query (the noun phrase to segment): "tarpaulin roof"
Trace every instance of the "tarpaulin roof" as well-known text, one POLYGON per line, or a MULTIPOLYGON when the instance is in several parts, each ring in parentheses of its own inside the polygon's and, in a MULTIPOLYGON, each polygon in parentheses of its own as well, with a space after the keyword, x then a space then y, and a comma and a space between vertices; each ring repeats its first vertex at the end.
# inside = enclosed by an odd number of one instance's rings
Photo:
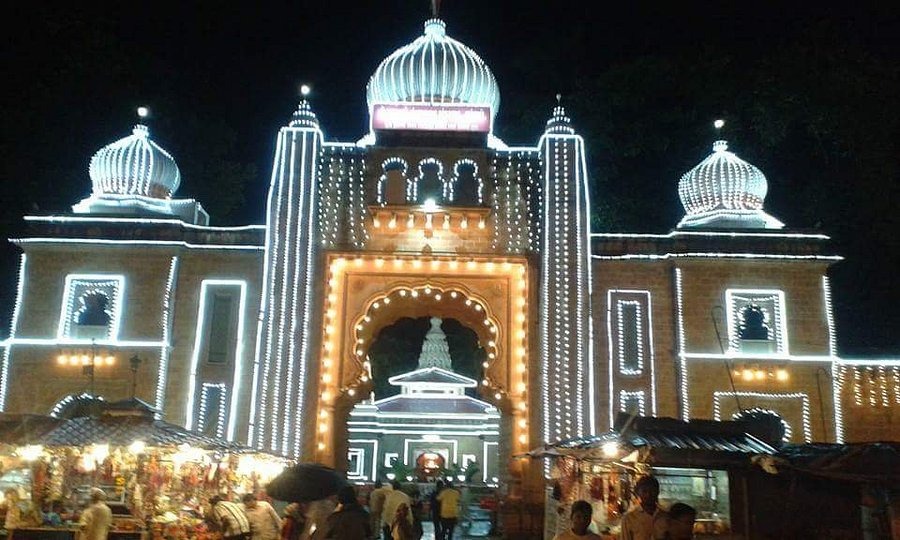
POLYGON ((866 483, 885 484, 891 486, 900 486, 900 443, 880 442, 873 443, 827 444, 822 443, 799 445, 788 445, 780 449, 776 457, 785 462, 795 470, 826 478, 866 483))

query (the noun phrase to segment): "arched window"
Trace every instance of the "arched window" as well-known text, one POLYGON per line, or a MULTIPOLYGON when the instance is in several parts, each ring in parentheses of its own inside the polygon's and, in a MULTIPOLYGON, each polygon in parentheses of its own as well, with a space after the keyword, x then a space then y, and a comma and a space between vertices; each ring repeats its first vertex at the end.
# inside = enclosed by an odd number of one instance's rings
POLYGON ((417 181, 415 199, 419 204, 423 204, 427 200, 431 199, 439 203, 444 201, 443 165, 434 158, 428 158, 419 162, 419 176, 417 181))
POLYGON ((454 177, 452 182, 448 184, 451 193, 445 193, 445 198, 454 202, 454 204, 465 206, 474 206, 483 204, 483 186, 481 178, 478 177, 478 171, 477 164, 473 161, 469 159, 464 159, 457 162, 454 167, 454 177))
POLYGON ((116 339, 122 310, 125 279, 123 275, 94 274, 71 274, 66 276, 58 333, 59 337, 83 340, 98 339, 116 339))
POLYGON ((408 166, 404 160, 395 157, 386 159, 382 165, 382 175, 379 182, 378 189, 378 202, 383 205, 401 205, 406 204, 409 200, 409 189, 407 177, 408 166))
POLYGON ((773 439, 785 442, 789 442, 792 436, 792 429, 789 423, 784 420, 781 415, 772 410, 755 407, 756 408, 745 409, 731 416, 733 420, 742 420, 766 422, 773 428, 773 439))

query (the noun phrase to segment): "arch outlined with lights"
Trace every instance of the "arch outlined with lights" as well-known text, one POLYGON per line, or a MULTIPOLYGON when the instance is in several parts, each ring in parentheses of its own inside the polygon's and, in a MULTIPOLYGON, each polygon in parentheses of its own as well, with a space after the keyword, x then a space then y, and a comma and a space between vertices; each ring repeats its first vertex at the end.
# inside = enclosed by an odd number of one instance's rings
POLYGON ((489 376, 488 371, 495 360, 501 356, 503 336, 502 327, 497 316, 493 314, 488 302, 482 297, 459 285, 450 287, 425 281, 425 282, 398 284, 387 291, 373 295, 365 303, 365 310, 353 319, 351 335, 354 348, 350 355, 358 367, 360 372, 348 387, 340 390, 342 397, 355 387, 366 384, 371 377, 371 367, 367 359, 367 351, 372 342, 372 335, 365 333, 368 326, 375 319, 374 314, 384 306, 396 302, 415 301, 420 297, 439 302, 446 300, 459 301, 475 312, 484 314, 483 327, 469 328, 479 337, 479 345, 483 346, 487 355, 482 365, 484 371, 479 384, 495 393, 506 394, 507 390, 489 376))
POLYGON ((479 174, 478 164, 472 158, 461 158, 454 163, 453 168, 453 175, 448 181, 444 183, 444 199, 451 202, 455 202, 456 198, 456 192, 459 191, 460 171, 460 166, 472 166, 473 179, 477 187, 477 193, 476 200, 478 205, 484 204, 484 180, 479 174))
POLYGON ((446 193, 448 180, 444 176, 444 166, 441 161, 434 157, 426 157, 418 162, 417 167, 418 174, 413 183, 407 183, 408 189, 407 198, 409 202, 417 202, 418 200, 421 182, 424 180, 424 172, 423 167, 427 165, 436 165, 438 169, 438 180, 442 187, 442 191, 446 193))
POLYGON ((376 188, 376 202, 382 206, 386 205, 385 195, 386 185, 388 177, 388 171, 397 169, 391 167, 398 167, 405 181, 407 197, 407 202, 409 202, 409 194, 411 190, 410 181, 408 174, 409 166, 407 161, 400 157, 396 156, 392 156, 385 159, 381 164, 381 173, 376 188))

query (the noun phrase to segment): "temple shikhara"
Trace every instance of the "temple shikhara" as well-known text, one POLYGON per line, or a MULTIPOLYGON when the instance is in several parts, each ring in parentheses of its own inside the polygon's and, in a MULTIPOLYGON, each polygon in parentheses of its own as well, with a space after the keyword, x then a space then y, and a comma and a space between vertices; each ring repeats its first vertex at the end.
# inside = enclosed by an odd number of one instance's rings
POLYGON ((27 232, 11 241, 22 250, 10 338, 3 342, 0 403, 3 412, 56 414, 86 392, 114 401, 134 396, 154 406, 165 421, 264 451, 334 466, 360 482, 373 482, 399 463, 421 481, 446 468, 479 468, 468 480, 529 493, 541 493, 546 479, 541 462, 514 457, 549 442, 604 434, 620 412, 681 419, 730 420, 760 411, 780 418, 786 440, 801 443, 900 439, 900 362, 840 358, 833 321, 828 268, 841 260, 824 234, 793 229, 764 211, 768 180, 761 170, 740 158, 741 148, 710 139, 710 152, 680 178, 660 178, 660 185, 678 192, 686 213, 671 231, 654 234, 609 233, 590 229, 591 202, 585 140, 560 100, 548 95, 546 128, 529 142, 505 142, 495 124, 501 90, 485 59, 452 37, 442 20, 430 19, 416 39, 388 55, 374 70, 366 89, 370 129, 356 141, 333 141, 305 95, 277 134, 269 187, 266 223, 220 228, 194 199, 180 198, 177 159, 158 146, 146 124, 96 152, 84 177, 91 194, 64 214, 26 216, 27 232), (417 367, 389 372, 369 354, 383 331, 403 318, 425 321, 417 367), (445 334, 450 320, 470 332, 479 360, 461 364, 445 334))

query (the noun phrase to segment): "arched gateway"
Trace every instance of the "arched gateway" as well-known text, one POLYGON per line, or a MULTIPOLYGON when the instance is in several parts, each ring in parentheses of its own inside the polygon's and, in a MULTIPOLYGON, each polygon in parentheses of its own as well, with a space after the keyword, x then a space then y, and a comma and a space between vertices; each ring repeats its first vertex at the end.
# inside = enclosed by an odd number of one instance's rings
MULTIPOLYGON (((515 456, 545 442, 585 435, 595 430, 593 365, 591 359, 586 171, 582 138, 575 134, 562 107, 557 107, 535 147, 509 148, 492 133, 499 100, 498 86, 486 64, 473 51, 446 35, 443 21, 430 20, 422 37, 383 60, 368 85, 371 132, 355 144, 327 142, 309 103, 304 100, 278 138, 269 199, 265 267, 251 401, 249 438, 252 445, 346 469, 350 460, 356 473, 365 449, 350 449, 347 426, 351 409, 372 393, 372 375, 366 356, 376 333, 403 317, 455 319, 475 332, 486 357, 473 398, 501 416, 480 453, 496 453, 499 481, 541 496, 541 468, 515 456)), ((461 460, 435 444, 421 446, 422 454, 445 454, 451 463, 461 460)))

